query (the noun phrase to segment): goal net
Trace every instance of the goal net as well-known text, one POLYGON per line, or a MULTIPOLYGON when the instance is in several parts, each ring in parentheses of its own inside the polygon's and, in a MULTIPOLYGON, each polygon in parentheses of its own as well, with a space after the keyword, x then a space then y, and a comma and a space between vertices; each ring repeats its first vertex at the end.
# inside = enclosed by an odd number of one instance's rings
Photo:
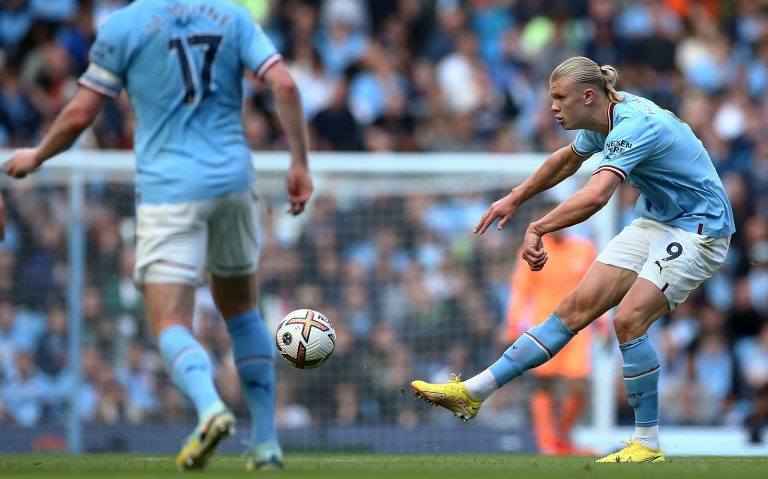
MULTIPOLYGON (((253 156, 265 208, 263 219, 265 245, 260 263, 261 309, 272 331, 284 314, 303 307, 319 310, 334 323, 338 339, 333 357, 317 370, 297 370, 278 357, 277 422, 285 451, 461 452, 540 451, 541 425, 533 399, 546 382, 555 411, 565 407, 557 402, 565 382, 525 375, 492 397, 475 420, 467 423, 412 397, 410 380, 446 381, 452 372, 469 378, 498 358, 522 326, 508 324, 507 309, 516 292, 509 285, 519 257, 518 248, 528 222, 584 183, 593 169, 591 160, 567 183, 523 206, 502 232, 493 227, 482 237, 471 232, 488 206, 521 182, 545 159, 542 155, 317 154, 311 159, 316 191, 304 215, 288 216, 284 183, 287 155, 268 153, 253 156)), ((174 452, 195 422, 194 411, 165 375, 143 314, 141 296, 130 283, 134 254, 133 157, 126 152, 103 152, 72 152, 50 161, 41 171, 21 181, 2 180, 8 218, 0 262, 0 331, 3 367, 0 419, 6 432, 0 440, 0 451, 17 452, 38 450, 174 452)), ((205 286, 199 289, 193 329, 212 357, 219 392, 240 418, 238 436, 247 436, 249 418, 233 366, 228 335, 205 286)), ((575 423, 597 432, 611 427, 615 420, 613 356, 597 345, 584 351, 593 365, 583 380, 585 406, 575 423)), ((616 232, 617 208, 613 202, 591 220, 568 231, 600 247, 616 232)), ((224 444, 224 450, 239 451, 238 437, 224 444)), ((547 289, 564 296, 555 283, 547 289)))

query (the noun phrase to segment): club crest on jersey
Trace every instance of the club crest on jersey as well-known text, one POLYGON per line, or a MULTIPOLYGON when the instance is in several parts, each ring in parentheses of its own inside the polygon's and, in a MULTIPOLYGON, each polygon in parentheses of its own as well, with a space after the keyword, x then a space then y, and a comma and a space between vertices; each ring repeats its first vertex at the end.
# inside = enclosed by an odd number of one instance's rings
POLYGON ((619 155, 628 150, 632 148, 632 144, 625 140, 612 140, 605 145, 605 150, 608 154, 615 155, 619 155))

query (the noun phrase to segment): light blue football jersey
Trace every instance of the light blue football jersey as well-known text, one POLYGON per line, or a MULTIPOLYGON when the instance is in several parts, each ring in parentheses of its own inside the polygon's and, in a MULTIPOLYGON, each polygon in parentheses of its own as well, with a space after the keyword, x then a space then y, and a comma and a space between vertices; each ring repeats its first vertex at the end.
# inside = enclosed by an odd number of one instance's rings
POLYGON ((138 0, 112 14, 99 31, 90 53, 90 66, 80 80, 81 85, 114 98, 125 87, 136 117, 135 148, 137 159, 137 198, 140 203, 157 204, 199 200, 247 190, 255 178, 241 116, 243 95, 242 88, 244 70, 248 69, 260 76, 280 58, 273 44, 244 8, 226 1, 138 0))
POLYGON ((594 173, 609 170, 641 192, 636 204, 636 211, 640 216, 678 227, 687 231, 711 237, 727 237, 735 231, 732 209, 720 179, 704 146, 687 125, 670 112, 661 108, 650 100, 621 91, 624 101, 617 103, 611 102, 608 109, 609 132, 607 136, 588 130, 580 130, 572 144, 573 150, 582 157, 603 151, 603 158, 594 173))

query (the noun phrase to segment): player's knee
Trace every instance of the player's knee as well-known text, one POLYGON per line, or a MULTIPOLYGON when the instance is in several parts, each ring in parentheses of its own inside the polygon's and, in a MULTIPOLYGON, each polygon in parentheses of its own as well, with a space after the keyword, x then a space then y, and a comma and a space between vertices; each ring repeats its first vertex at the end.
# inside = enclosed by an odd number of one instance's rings
POLYGON ((256 309, 258 305, 256 301, 242 300, 241 301, 235 300, 223 300, 217 302, 217 307, 224 318, 230 318, 250 311, 256 309))
POLYGON ((614 329, 619 343, 624 343, 642 336, 645 332, 645 324, 640 317, 630 312, 622 311, 617 311, 617 313, 613 320, 614 329))

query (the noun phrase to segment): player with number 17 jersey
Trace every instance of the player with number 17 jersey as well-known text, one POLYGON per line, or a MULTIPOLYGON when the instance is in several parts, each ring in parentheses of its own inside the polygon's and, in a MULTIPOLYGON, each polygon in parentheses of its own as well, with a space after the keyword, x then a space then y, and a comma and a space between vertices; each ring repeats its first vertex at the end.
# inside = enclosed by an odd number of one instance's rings
POLYGON ((136 118, 135 148, 137 157, 137 197, 140 204, 178 203, 216 197, 248 190, 255 179, 241 117, 243 94, 242 76, 245 68, 260 76, 281 57, 270 40, 242 7, 224 2, 199 2, 181 3, 163 0, 136 2, 115 12, 100 29, 90 54, 90 67, 80 79, 81 85, 115 98, 125 86, 136 118))
MULTIPOLYGON (((211 359, 192 332, 195 290, 206 281, 232 341, 232 358, 252 421, 246 445, 246 470, 280 469, 284 465, 275 422, 275 341, 259 310, 257 273, 263 240, 261 221, 262 205, 241 118, 245 69, 258 76, 272 95, 291 158, 285 182, 290 215, 302 214, 313 189, 309 172, 307 127, 297 86, 271 42, 245 9, 227 0, 137 0, 113 13, 99 31, 90 53, 91 64, 80 80, 81 85, 35 148, 18 149, 2 166, 7 175, 20 179, 38 169, 44 162, 69 148, 81 133, 93 123, 110 97, 114 98, 125 88, 136 118, 137 189, 134 282, 142 294, 146 316, 165 370, 194 408, 199 422, 184 442, 174 464, 180 470, 204 469, 219 443, 235 432, 236 419, 215 388, 211 359)), ((2 200, 0 196, 0 237, 3 230, 2 200)))

